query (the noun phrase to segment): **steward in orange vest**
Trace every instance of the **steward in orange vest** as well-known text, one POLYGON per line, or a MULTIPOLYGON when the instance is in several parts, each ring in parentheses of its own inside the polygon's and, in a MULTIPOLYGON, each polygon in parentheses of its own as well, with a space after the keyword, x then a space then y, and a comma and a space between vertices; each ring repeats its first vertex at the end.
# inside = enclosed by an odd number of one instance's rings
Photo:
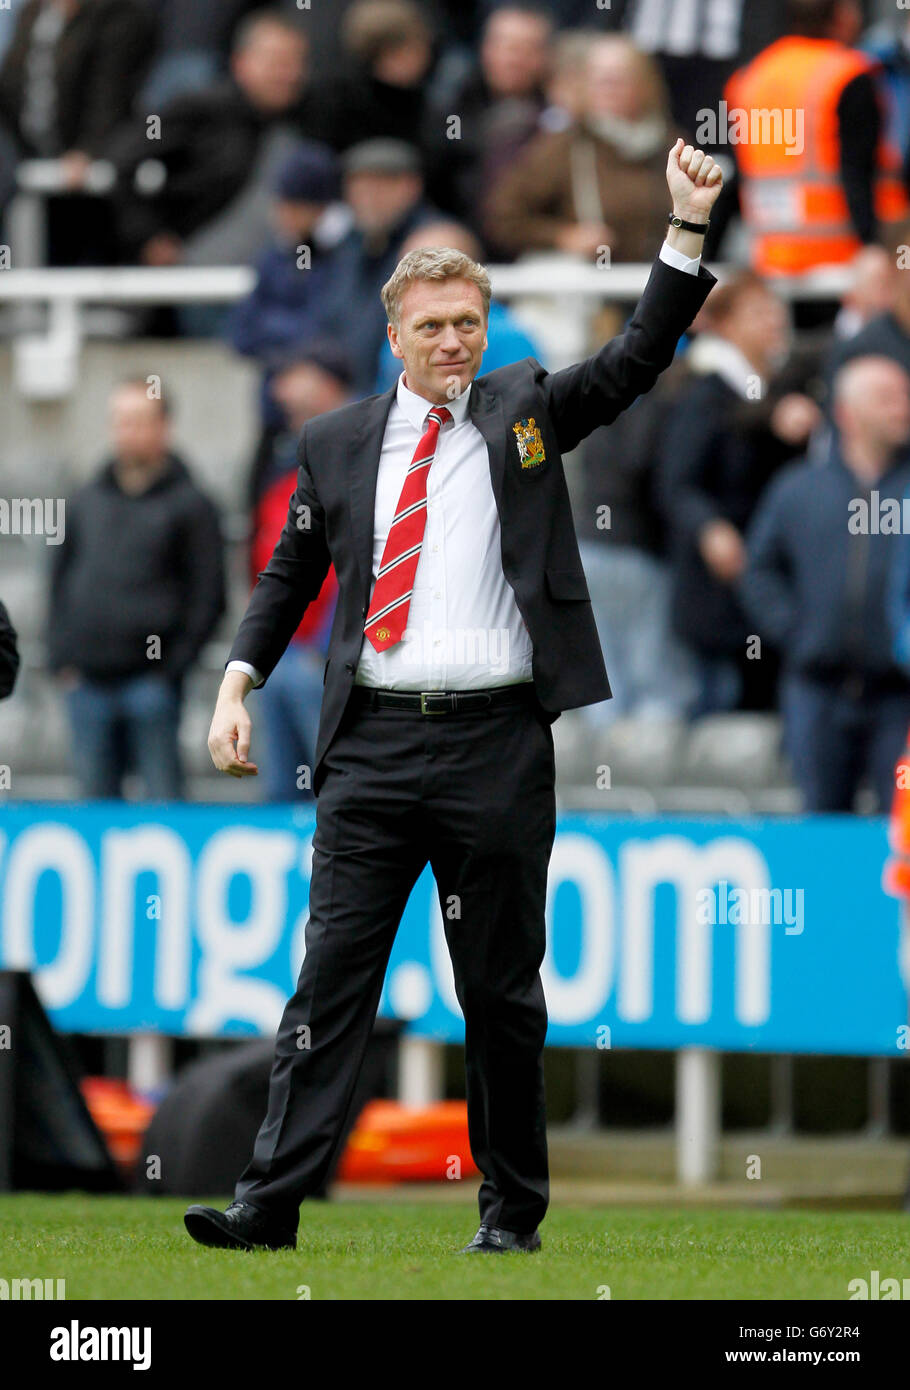
MULTIPOLYGON (((792 35, 776 41, 730 78, 725 91, 733 147, 740 176, 742 213, 753 235, 751 264, 761 274, 771 276, 799 275, 820 266, 850 262, 863 245, 853 220, 841 176, 841 140, 838 107, 845 89, 861 74, 874 74, 879 66, 874 59, 835 40, 792 35)), ((901 175, 901 155, 886 139, 882 122, 874 169, 870 169, 874 210, 881 236, 910 213, 910 203, 901 175)))

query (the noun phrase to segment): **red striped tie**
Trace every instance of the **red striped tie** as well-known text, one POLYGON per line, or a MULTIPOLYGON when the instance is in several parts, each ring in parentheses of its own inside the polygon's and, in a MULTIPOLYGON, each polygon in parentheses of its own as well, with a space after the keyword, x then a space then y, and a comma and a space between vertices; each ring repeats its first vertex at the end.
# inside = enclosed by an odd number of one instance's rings
POLYGON ((427 425, 407 472, 382 556, 364 629, 366 636, 377 652, 387 649, 400 641, 406 628, 408 611, 425 529, 427 502, 427 475, 435 455, 440 426, 453 418, 450 412, 444 405, 430 409, 427 425))

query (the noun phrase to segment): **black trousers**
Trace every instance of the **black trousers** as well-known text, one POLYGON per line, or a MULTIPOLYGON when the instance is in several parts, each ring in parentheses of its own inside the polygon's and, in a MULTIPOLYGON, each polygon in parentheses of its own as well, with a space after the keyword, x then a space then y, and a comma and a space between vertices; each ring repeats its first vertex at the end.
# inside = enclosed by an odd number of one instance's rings
POLYGON ((548 1019, 539 971, 544 954, 547 869, 555 832, 555 771, 551 726, 528 684, 529 702, 490 710, 439 715, 384 709, 349 709, 328 752, 317 801, 305 960, 278 1030, 267 1114, 234 1195, 297 1229, 300 1201, 318 1189, 336 1154, 375 1017, 394 935, 413 886, 428 861, 436 881, 459 1004, 464 1014, 468 1121, 471 1151, 483 1178, 479 1195, 480 1221, 522 1233, 533 1231, 546 1212, 549 1196, 542 1056, 548 1019))

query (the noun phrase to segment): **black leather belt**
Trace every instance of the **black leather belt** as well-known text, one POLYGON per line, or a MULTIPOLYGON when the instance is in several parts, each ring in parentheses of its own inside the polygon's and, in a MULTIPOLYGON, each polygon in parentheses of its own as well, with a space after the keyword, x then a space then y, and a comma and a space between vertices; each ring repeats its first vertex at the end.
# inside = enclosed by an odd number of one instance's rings
POLYGON ((442 715, 487 710, 503 706, 536 703, 536 694, 533 681, 523 681, 508 686, 470 691, 442 691, 402 692, 358 685, 353 686, 351 698, 359 707, 400 709, 426 715, 442 715))

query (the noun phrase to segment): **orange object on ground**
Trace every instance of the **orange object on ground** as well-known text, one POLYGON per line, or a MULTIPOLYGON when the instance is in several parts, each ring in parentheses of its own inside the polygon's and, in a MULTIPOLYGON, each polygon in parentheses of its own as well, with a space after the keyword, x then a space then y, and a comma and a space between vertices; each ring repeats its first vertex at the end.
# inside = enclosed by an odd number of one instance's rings
MULTIPOLYGON (((744 217, 752 235, 752 265, 759 274, 770 276, 800 275, 819 266, 851 262, 862 246, 855 233, 840 175, 840 143, 837 107, 845 87, 862 73, 874 73, 879 65, 871 56, 832 40, 789 36, 776 41, 730 78, 724 93, 731 114, 744 111, 750 122, 749 138, 735 145, 744 217), (782 139, 768 138, 776 112, 779 121, 803 113, 802 150, 792 130, 790 148, 782 139), (763 137, 753 142, 751 125, 764 117, 767 128, 758 130, 763 137)), ((900 152, 883 136, 879 144, 873 191, 876 218, 885 233, 908 215, 910 208, 902 177, 900 152)))
POLYGON ((884 891, 894 897, 910 899, 910 733, 908 733, 907 747, 895 767, 895 790, 889 822, 888 835, 892 856, 885 864, 882 885, 884 891))
POLYGON ((142 1137, 156 1107, 154 1103, 141 1099, 125 1081, 101 1077, 87 1077, 80 1084, 80 1089, 95 1123, 102 1134, 113 1158, 120 1168, 127 1173, 132 1169, 139 1157, 142 1137))
POLYGON ((408 1107, 394 1101, 376 1100, 366 1105, 349 1137, 337 1174, 338 1180, 353 1182, 392 1182, 412 1180, 429 1181, 473 1175, 478 1172, 469 1148, 466 1102, 460 1101, 441 1102, 422 1108, 408 1107))

